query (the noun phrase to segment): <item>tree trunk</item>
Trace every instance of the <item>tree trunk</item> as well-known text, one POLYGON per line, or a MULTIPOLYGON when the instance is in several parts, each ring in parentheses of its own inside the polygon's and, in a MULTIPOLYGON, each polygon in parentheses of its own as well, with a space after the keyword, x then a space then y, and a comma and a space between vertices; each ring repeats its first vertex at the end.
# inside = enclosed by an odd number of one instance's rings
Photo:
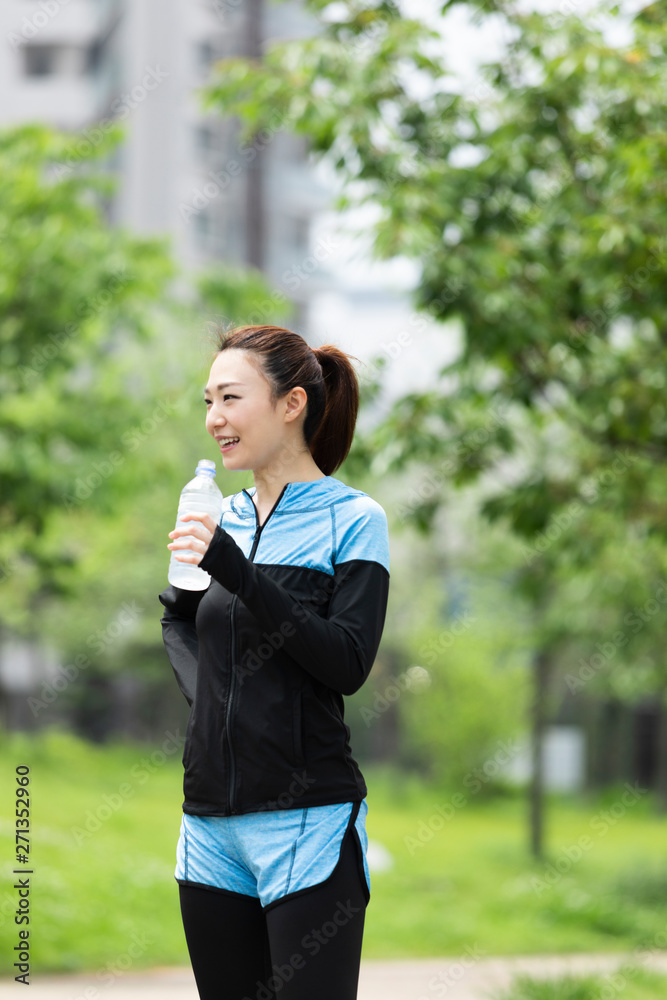
POLYGON ((531 852, 536 859, 542 859, 544 851, 543 823, 544 817, 544 774, 543 747, 546 722, 546 705, 551 665, 551 658, 548 651, 540 650, 535 653, 533 661, 533 673, 534 695, 532 706, 532 737, 531 746, 532 768, 530 787, 530 844, 531 852))
POLYGON ((658 703, 658 725, 656 755, 655 789, 656 797, 656 808, 659 814, 664 815, 667 811, 667 712, 664 693, 660 691, 658 703))
MULTIPOLYGON (((264 152, 256 141, 253 146, 255 155, 246 164, 245 205, 246 253, 246 264, 263 271, 265 260, 265 239, 264 170, 264 152)), ((245 0, 246 8, 245 35, 244 43, 245 55, 253 59, 261 59, 263 52, 263 12, 264 0, 245 0)))

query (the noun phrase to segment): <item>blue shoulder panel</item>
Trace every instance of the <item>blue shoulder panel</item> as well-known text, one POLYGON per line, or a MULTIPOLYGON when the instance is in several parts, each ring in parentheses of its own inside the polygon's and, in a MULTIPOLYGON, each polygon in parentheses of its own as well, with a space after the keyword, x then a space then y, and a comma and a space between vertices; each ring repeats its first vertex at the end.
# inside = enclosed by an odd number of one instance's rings
POLYGON ((367 494, 358 493, 346 502, 335 504, 335 553, 334 560, 336 564, 353 560, 365 560, 378 562, 383 565, 388 573, 390 568, 388 526, 386 514, 381 505, 367 494))
MULTIPOLYGON (((333 576, 335 564, 353 560, 377 561, 389 571, 389 545, 387 520, 384 508, 368 495, 345 485, 331 476, 324 480, 290 484, 279 505, 272 513, 266 529, 262 531, 254 558, 255 563, 292 565, 315 569, 333 576)), ((252 550, 256 526, 255 508, 249 496, 242 492, 225 497, 219 524, 233 537, 247 558, 252 550)))

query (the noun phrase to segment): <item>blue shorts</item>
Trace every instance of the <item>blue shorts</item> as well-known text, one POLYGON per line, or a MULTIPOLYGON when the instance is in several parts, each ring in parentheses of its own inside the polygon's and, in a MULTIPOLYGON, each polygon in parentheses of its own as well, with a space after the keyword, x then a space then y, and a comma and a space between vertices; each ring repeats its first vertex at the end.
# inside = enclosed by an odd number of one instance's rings
POLYGON ((349 827, 349 836, 356 837, 368 893, 370 899, 370 877, 367 861, 367 836, 365 826, 368 803, 364 800, 337 804, 225 816, 200 816, 183 813, 178 843, 175 876, 177 882, 248 895, 259 899, 264 909, 287 896, 318 884, 331 875, 340 857, 343 839, 349 827))

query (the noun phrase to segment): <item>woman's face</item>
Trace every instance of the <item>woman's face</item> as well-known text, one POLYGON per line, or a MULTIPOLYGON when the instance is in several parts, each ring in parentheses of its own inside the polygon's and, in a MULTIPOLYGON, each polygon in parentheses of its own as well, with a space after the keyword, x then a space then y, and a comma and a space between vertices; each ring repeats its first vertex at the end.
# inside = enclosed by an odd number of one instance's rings
POLYGON ((305 407, 306 395, 303 389, 292 390, 272 408, 270 401, 270 387, 268 381, 248 359, 246 353, 240 350, 228 349, 219 354, 213 362, 204 395, 207 407, 206 428, 219 444, 225 468, 233 470, 254 470, 272 467, 272 471, 278 473, 278 465, 287 464, 290 453, 295 449, 291 443, 294 422, 305 407), (238 442, 228 443, 227 438, 238 438, 238 442))

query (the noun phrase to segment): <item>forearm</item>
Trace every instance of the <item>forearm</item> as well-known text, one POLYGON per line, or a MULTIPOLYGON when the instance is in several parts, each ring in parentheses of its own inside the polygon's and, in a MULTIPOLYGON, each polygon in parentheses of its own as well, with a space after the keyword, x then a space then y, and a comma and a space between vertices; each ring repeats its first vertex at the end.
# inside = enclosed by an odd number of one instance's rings
POLYGON ((196 690, 198 654, 198 640, 195 622, 195 616, 199 601, 205 591, 193 592, 171 586, 159 595, 159 599, 166 609, 161 620, 163 641, 179 687, 189 705, 192 705, 196 690))
POLYGON ((373 665, 385 619, 389 577, 384 568, 376 563, 357 560, 337 567, 334 575, 323 584, 331 587, 328 618, 323 618, 301 601, 297 600, 283 587, 247 558, 228 532, 218 526, 207 551, 199 565, 229 591, 236 594, 265 630, 279 632, 284 638, 283 649, 305 670, 318 680, 342 694, 352 694, 363 684, 373 665))

